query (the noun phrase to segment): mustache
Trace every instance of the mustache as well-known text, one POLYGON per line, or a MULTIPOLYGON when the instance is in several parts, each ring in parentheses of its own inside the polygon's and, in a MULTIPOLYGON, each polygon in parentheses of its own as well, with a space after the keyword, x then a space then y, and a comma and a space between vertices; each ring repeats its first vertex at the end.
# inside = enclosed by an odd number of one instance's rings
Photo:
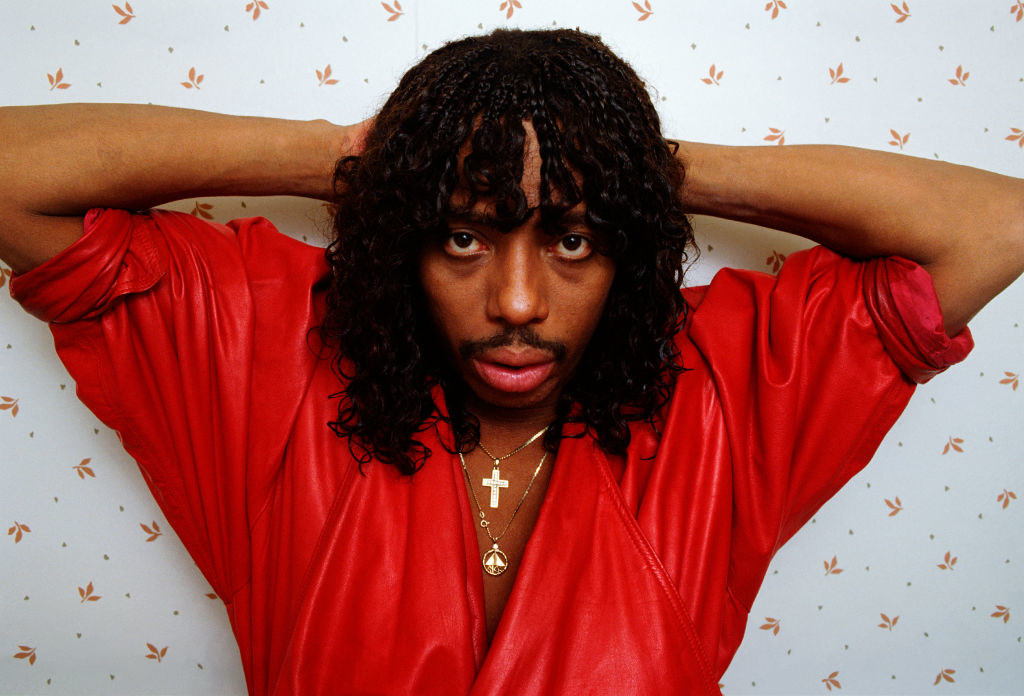
POLYGON ((459 353, 463 360, 478 356, 489 350, 518 344, 525 345, 545 351, 551 354, 555 360, 561 362, 566 358, 568 350, 565 344, 559 341, 542 339, 531 327, 521 326, 503 331, 487 338, 462 342, 459 347, 459 353))

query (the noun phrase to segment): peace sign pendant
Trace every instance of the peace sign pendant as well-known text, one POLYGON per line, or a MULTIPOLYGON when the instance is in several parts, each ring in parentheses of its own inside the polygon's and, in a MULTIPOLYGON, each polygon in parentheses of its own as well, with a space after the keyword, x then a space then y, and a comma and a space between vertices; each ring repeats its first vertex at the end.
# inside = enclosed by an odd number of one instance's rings
POLYGON ((507 556, 498 548, 498 544, 494 543, 491 549, 485 552, 482 558, 483 568, 489 575, 496 576, 503 574, 507 569, 507 556))

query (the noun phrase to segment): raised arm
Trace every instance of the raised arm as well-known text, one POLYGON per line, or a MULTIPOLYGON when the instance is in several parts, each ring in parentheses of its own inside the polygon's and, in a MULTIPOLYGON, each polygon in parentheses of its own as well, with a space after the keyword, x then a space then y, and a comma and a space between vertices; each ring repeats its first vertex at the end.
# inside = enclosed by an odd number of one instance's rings
POLYGON ((749 222, 801 235, 847 255, 859 257, 899 255, 921 264, 932 275, 948 334, 958 332, 976 312, 1024 271, 1024 180, 942 162, 841 146, 734 147, 681 142, 678 153, 688 170, 684 194, 691 212, 749 222))
POLYGON ((332 196, 332 173, 337 158, 358 149, 363 125, 336 126, 326 121, 302 121, 234 116, 156 106, 116 104, 73 104, 52 106, 0 108, 0 191, 0 255, 17 273, 32 269, 68 246, 82 234, 82 215, 92 207, 145 208, 185 197, 219 195, 294 195, 327 199, 332 196))

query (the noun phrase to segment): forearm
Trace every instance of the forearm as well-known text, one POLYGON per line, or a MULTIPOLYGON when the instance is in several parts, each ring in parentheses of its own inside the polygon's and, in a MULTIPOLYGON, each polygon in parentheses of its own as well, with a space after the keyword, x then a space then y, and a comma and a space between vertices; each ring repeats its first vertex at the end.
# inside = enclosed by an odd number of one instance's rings
POLYGON ((291 195, 331 198, 333 168, 337 158, 351 149, 351 130, 322 121, 301 121, 233 116, 156 106, 109 104, 73 104, 69 105, 0 108, 0 139, 5 143, 0 155, 0 184, 5 192, 0 207, 0 254, 14 266, 29 267, 50 256, 57 241, 38 237, 61 233, 60 218, 70 218, 64 228, 73 230, 73 221, 91 207, 118 207, 140 209, 186 197, 218 195, 291 195))
POLYGON ((973 168, 893 154, 836 146, 724 147, 682 142, 679 154, 688 170, 684 196, 692 212, 745 221, 801 235, 851 256, 903 255, 930 270, 950 329, 956 329, 1024 270, 1024 181, 973 168))
POLYGON ((235 116, 157 106, 118 104, 74 104, 38 107, 11 107, 0 110, 0 132, 4 134, 5 152, 0 155, 0 173, 9 197, 40 214, 63 215, 80 213, 96 205, 140 208, 186 197, 201 195, 239 195, 290 194, 314 197, 329 197, 332 168, 338 155, 337 128, 324 121, 301 121, 235 116))

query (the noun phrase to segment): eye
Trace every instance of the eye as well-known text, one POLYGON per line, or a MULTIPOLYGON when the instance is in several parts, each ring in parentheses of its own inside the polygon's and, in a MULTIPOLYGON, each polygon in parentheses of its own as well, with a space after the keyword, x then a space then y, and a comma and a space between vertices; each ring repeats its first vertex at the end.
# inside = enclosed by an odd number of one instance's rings
POLYGON ((485 250, 484 244, 471 233, 466 231, 454 231, 445 239, 444 246, 445 252, 451 256, 462 257, 475 255, 485 250))
POLYGON ((587 237, 577 234, 568 234, 557 239, 553 246, 554 253, 560 257, 567 260, 583 260, 590 256, 593 251, 593 244, 587 237))

